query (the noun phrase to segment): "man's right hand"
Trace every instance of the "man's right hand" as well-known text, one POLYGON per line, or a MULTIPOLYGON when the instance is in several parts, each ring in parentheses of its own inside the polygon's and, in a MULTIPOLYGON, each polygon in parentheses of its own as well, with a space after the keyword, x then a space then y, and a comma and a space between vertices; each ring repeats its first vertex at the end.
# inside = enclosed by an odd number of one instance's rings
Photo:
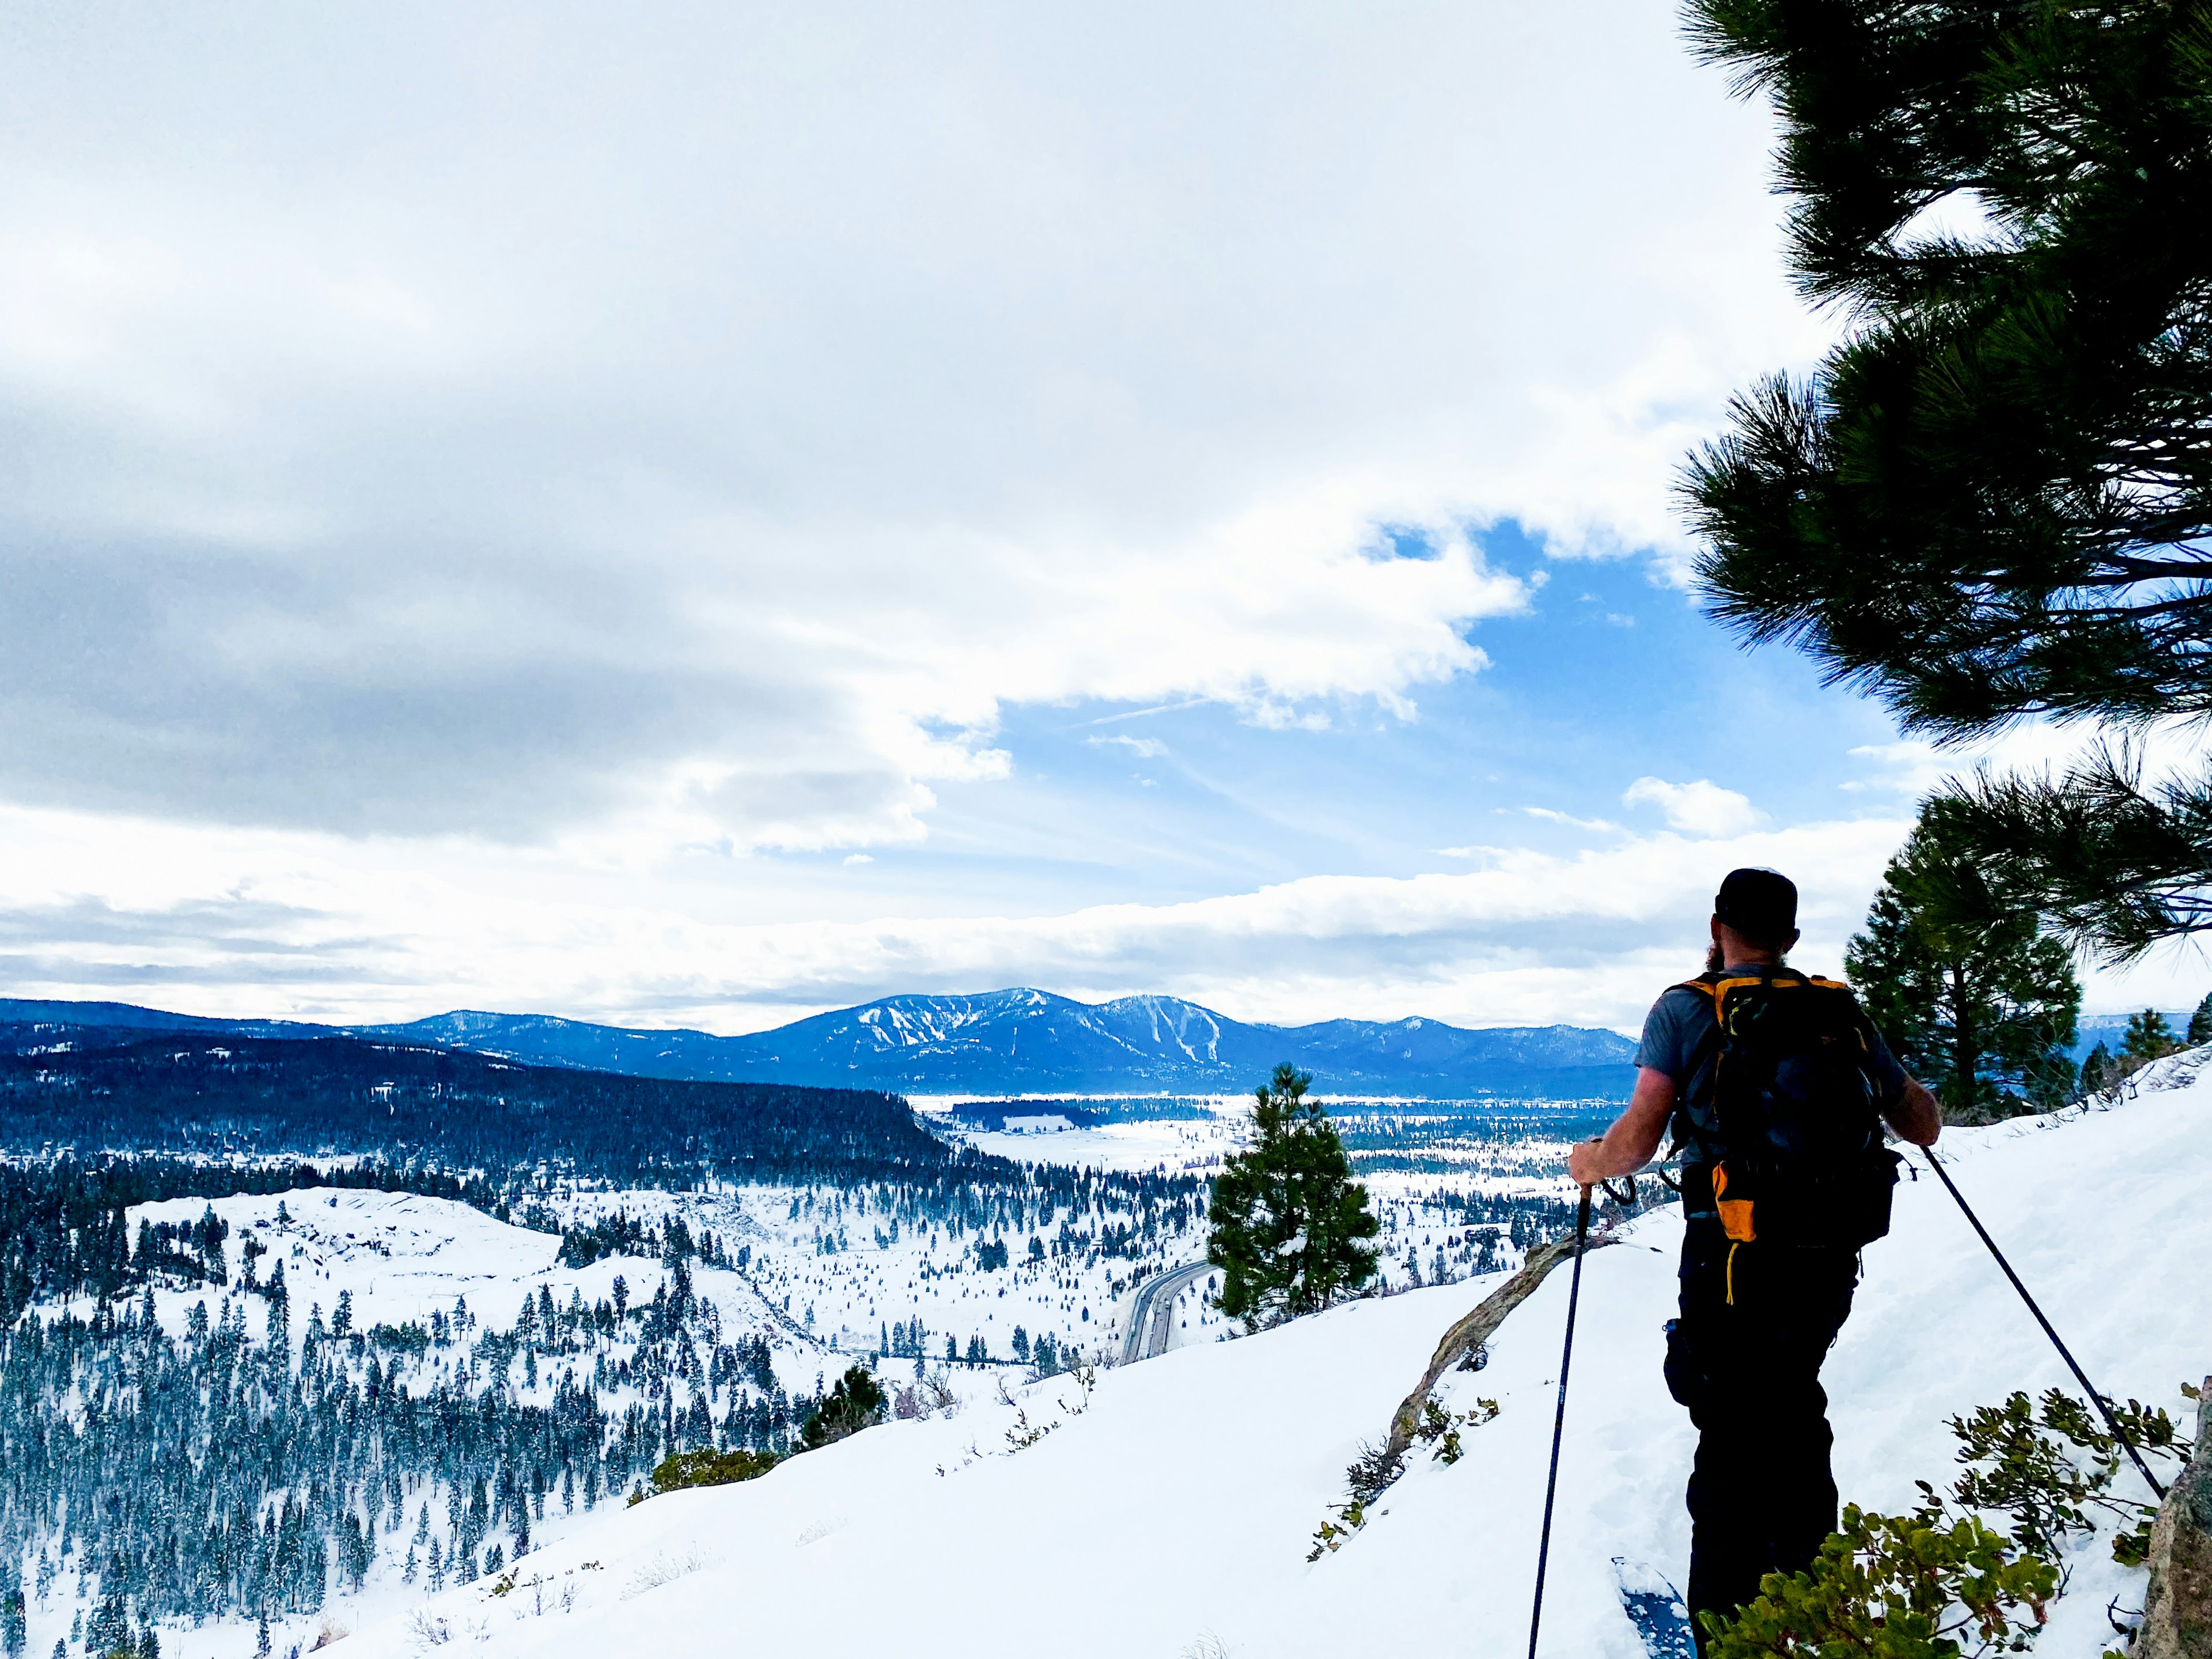
POLYGON ((1591 1187, 1604 1180, 1628 1175, 1644 1167, 1656 1153, 1676 1094, 1673 1078, 1652 1067, 1640 1068, 1638 1078, 1629 1107, 1602 1137, 1574 1146, 1568 1159, 1569 1176, 1582 1186, 1591 1187))
POLYGON ((1940 1136, 1942 1122, 1940 1104, 1932 1092, 1919 1082, 1908 1077, 1902 1098, 1881 1114, 1900 1138, 1923 1147, 1932 1146, 1940 1136))

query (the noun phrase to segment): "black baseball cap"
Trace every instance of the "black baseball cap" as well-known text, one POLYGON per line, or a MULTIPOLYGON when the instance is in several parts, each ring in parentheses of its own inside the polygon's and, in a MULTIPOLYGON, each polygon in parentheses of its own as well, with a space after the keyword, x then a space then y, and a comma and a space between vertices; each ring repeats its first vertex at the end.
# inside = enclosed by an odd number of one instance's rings
POLYGON ((1785 942, 1796 930, 1797 889, 1790 879, 1771 868, 1744 867, 1731 871, 1723 881, 1713 906, 1716 918, 1749 939, 1763 944, 1785 942))

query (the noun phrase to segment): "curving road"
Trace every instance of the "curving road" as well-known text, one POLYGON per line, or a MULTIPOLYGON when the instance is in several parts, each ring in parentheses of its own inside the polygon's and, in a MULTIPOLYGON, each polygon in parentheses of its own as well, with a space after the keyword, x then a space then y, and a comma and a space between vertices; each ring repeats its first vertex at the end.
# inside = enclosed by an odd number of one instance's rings
POLYGON ((1133 1294, 1124 1331, 1121 1363, 1126 1364, 1158 1356, 1167 1350, 1175 1303, 1183 1291, 1221 1270, 1203 1260, 1166 1270, 1145 1280, 1133 1294))

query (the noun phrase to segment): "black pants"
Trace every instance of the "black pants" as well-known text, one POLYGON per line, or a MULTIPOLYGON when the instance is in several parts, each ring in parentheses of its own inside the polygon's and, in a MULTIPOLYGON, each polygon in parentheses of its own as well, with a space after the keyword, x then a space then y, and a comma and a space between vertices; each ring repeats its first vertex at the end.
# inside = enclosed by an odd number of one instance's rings
POLYGON ((1701 1656, 1707 1644, 1697 1616, 1702 1610, 1731 1613, 1756 1596, 1765 1573, 1805 1571, 1838 1521, 1838 1492, 1829 1462, 1832 1437, 1819 1377, 1820 1366, 1850 1310, 1856 1276, 1856 1252, 1753 1242, 1732 1248, 1716 1222, 1690 1224, 1680 1267, 1680 1315, 1668 1337, 1666 1371, 1670 1393, 1689 1410, 1700 1437, 1686 1497, 1693 1526, 1686 1598, 1701 1656))

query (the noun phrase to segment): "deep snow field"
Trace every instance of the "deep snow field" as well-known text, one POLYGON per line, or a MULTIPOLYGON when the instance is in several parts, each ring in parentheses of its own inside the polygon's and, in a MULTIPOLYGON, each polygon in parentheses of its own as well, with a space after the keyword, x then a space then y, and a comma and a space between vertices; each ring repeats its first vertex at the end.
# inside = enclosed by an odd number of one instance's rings
MULTIPOLYGON (((425 1652, 452 1641, 470 1652, 604 1659, 604 1655, 1008 1656, 1340 1656, 1419 1651, 1507 1656, 1522 1652, 1568 1274, 1560 1271, 1504 1325, 1481 1373, 1449 1373, 1440 1395, 1455 1411, 1486 1396, 1502 1407, 1449 1468, 1419 1452, 1362 1533, 1314 1565, 1304 1558, 1362 1441, 1377 1439, 1445 1327, 1488 1291, 1494 1278, 1363 1301, 1249 1340, 1194 1346, 1081 1382, 1064 1376, 993 1397, 1000 1373, 963 1373, 963 1401, 948 1414, 883 1425, 743 1483, 549 1522, 504 1595, 486 1581, 430 1597, 377 1596, 384 1618, 355 1624, 352 1659, 425 1652), (1020 1449, 1017 1413, 1045 1435, 1020 1449)), ((2163 1066, 2120 1108, 1947 1133, 1942 1148, 1961 1185, 2091 1372, 2110 1393, 2180 1410, 2179 1384, 2212 1370, 2212 1082, 2188 1076, 2199 1054, 2163 1066)), ((1938 1184, 1926 1176, 1900 1188, 1893 1235, 1869 1249, 1856 1310, 1826 1367, 1844 1497, 1875 1508, 1909 1507, 1916 1477, 1948 1484, 1952 1413, 2071 1380, 1938 1184)), ((1614 1595, 1613 1558, 1652 1562, 1680 1583, 1688 1536, 1680 1500, 1692 1434, 1660 1382, 1661 1323, 1672 1311, 1677 1218, 1662 1210, 1625 1226, 1622 1244, 1588 1258, 1543 1651, 1630 1659, 1643 1650, 1614 1595)), ((2038 1651, 2091 1659, 2112 1644, 2106 1603, 2139 1607, 2142 1576, 2112 1565, 2100 1540, 2085 1547, 2038 1651)), ((214 1629, 177 1635, 171 1659, 244 1650, 214 1629)))

